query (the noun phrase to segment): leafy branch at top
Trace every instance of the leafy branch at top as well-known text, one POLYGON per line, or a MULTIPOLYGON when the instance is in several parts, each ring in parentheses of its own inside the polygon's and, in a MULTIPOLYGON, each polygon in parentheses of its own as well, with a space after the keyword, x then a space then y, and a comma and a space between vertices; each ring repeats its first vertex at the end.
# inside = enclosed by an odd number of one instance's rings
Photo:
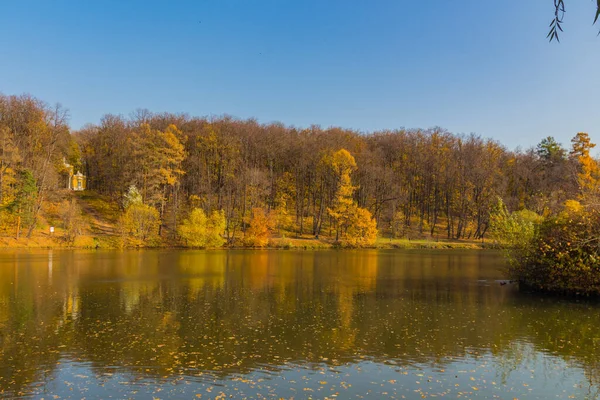
MULTIPOLYGON (((554 17, 550 24, 550 30, 547 37, 551 41, 555 40, 560 43, 559 36, 559 31, 563 33, 562 25, 564 17, 565 11, 565 4, 564 0, 554 0, 554 4, 555 8, 554 17)), ((596 0, 597 7, 593 23, 594 24, 597 22, 600 16, 600 0, 596 0)))

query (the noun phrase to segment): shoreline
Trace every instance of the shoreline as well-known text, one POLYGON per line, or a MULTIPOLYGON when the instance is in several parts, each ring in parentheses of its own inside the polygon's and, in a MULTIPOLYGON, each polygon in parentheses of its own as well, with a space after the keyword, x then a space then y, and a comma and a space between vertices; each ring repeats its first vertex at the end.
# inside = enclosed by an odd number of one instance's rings
MULTIPOLYGON (((213 250, 219 249, 226 250, 257 250, 261 249, 270 250, 346 250, 369 249, 373 250, 414 249, 449 250, 478 250, 501 249, 499 245, 494 243, 468 240, 434 240, 420 239, 416 240, 400 239, 378 238, 376 243, 372 246, 357 248, 341 247, 336 245, 331 241, 324 239, 290 238, 272 238, 265 247, 249 247, 234 245, 208 249, 213 250)), ((23 249, 96 249, 112 250, 129 249, 200 249, 192 247, 166 243, 155 246, 123 246, 118 244, 118 240, 114 237, 92 236, 80 236, 72 243, 68 243, 58 238, 53 238, 48 235, 42 235, 29 238, 0 237, 0 250, 23 249)))

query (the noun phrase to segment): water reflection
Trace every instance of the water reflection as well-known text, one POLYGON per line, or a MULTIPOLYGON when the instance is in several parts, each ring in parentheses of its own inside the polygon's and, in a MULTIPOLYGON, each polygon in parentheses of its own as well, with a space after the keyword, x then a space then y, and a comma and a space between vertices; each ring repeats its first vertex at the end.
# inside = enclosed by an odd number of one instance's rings
POLYGON ((219 393, 250 396, 274 394, 283 397, 374 395, 386 397, 442 394, 490 397, 494 392, 565 397, 569 395, 597 397, 599 369, 600 314, 596 305, 520 295, 513 286, 497 284, 503 262, 498 254, 482 252, 356 251, 335 252, 207 251, 83 252, 53 251, 26 253, 3 253, 0 258, 0 394, 4 396, 54 394, 78 397, 109 394, 131 397, 153 395, 176 388, 180 394, 201 390, 205 396, 216 397, 219 393), (216 384, 219 390, 206 391, 216 384))

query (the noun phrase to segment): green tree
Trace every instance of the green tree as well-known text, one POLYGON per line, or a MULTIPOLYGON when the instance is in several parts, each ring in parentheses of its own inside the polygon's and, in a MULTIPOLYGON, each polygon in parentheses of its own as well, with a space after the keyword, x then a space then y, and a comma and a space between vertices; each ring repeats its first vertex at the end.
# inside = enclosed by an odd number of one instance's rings
POLYGON ((494 238, 506 246, 507 255, 511 263, 516 263, 519 258, 531 248, 531 244, 535 236, 537 228, 544 219, 534 212, 529 210, 521 210, 510 213, 501 198, 498 198, 490 214, 490 230, 494 238))
POLYGON ((23 169, 18 172, 16 184, 16 194, 14 199, 7 207, 8 210, 16 216, 16 238, 20 238, 21 227, 30 225, 35 222, 34 218, 35 208, 37 201, 38 187, 31 171, 27 169, 23 169))
POLYGON ((545 138, 537 145, 536 150, 537 155, 542 159, 546 161, 553 162, 553 161, 562 160, 566 158, 566 152, 564 148, 551 135, 545 138))

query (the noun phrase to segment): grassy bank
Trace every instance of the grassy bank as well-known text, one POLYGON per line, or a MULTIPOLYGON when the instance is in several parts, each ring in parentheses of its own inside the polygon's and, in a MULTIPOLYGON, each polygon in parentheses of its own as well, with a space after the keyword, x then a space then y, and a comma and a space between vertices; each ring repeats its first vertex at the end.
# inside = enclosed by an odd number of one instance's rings
POLYGON ((383 238, 379 237, 375 243, 375 247, 381 249, 484 249, 494 247, 489 243, 480 241, 468 240, 459 240, 439 239, 435 240, 421 239, 416 240, 383 238))
MULTIPOLYGON (((30 238, 22 237, 18 239, 11 237, 0 237, 0 249, 20 248, 25 249, 55 248, 74 249, 121 249, 118 238, 112 235, 83 235, 78 237, 72 242, 66 242, 61 237, 40 233, 30 238)), ((476 250, 490 248, 489 244, 478 241, 456 240, 441 240, 437 241, 379 238, 372 248, 379 249, 466 249, 476 250)), ((271 238, 265 249, 312 250, 331 249, 337 248, 331 239, 299 238, 271 238)), ((184 248, 180 246, 164 243, 154 248, 184 248)), ((237 246, 225 247, 240 249, 245 247, 237 246)))

